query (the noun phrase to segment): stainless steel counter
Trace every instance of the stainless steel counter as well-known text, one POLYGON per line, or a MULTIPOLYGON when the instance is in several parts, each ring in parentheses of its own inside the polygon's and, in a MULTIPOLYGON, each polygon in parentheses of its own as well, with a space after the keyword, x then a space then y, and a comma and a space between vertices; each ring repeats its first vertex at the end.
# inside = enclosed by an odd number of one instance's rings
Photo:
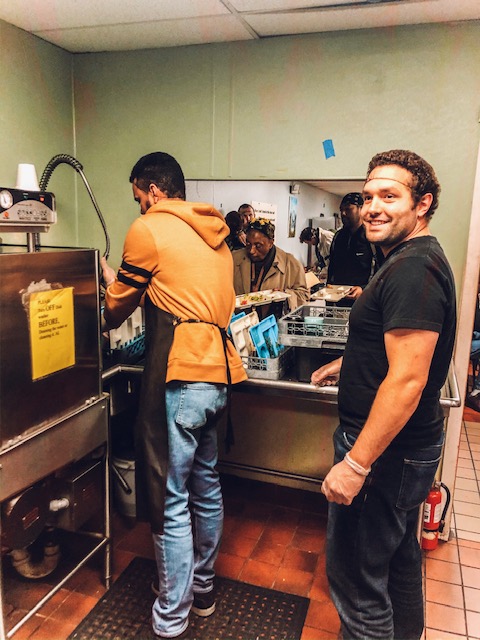
MULTIPOLYGON (((235 475, 271 482, 277 484, 319 492, 322 481, 331 466, 333 458, 332 435, 338 423, 337 410, 338 387, 316 387, 290 378, 281 380, 266 380, 253 378, 233 387, 231 413, 235 436, 235 443, 227 453, 225 446, 225 424, 221 425, 219 435, 219 470, 235 475)), ((135 365, 118 365, 104 372, 103 381, 110 387, 112 411, 117 413, 128 401, 129 394, 134 401, 144 367, 135 365)), ((454 372, 452 367, 442 394, 441 403, 447 417, 451 407, 460 405, 460 396, 454 372)))

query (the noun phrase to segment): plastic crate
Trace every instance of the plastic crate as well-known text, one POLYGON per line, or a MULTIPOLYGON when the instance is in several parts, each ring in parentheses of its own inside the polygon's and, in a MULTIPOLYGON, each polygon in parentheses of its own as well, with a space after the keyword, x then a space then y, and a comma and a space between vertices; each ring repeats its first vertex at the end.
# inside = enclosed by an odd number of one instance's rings
POLYGON ((284 347, 279 356, 275 358, 263 358, 255 356, 243 356, 242 358, 247 374, 249 378, 256 378, 274 380, 281 379, 290 366, 294 363, 294 349, 290 347, 284 347))
POLYGON ((300 382, 310 382, 312 373, 320 367, 342 356, 344 351, 344 345, 338 344, 336 349, 321 349, 309 347, 295 347, 295 377, 300 382))
POLYGON ((347 307, 310 305, 303 305, 280 319, 279 324, 279 343, 284 345, 321 348, 326 346, 339 345, 346 342, 348 335, 348 321, 351 308, 347 307))

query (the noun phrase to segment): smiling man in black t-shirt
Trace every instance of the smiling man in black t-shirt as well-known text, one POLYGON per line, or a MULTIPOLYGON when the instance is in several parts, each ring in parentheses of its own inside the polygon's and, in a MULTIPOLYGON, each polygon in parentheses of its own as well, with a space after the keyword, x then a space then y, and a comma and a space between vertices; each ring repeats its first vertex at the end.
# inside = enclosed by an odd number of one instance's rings
POLYGON ((439 185, 432 167, 423 159, 409 151, 395 150, 376 155, 370 162, 363 192, 364 203, 361 214, 368 241, 379 247, 386 259, 353 306, 350 316, 349 336, 343 358, 328 364, 313 373, 311 382, 318 385, 340 383, 338 400, 340 424, 334 436, 335 463, 323 482, 322 491, 330 502, 327 541, 327 571, 332 597, 341 619, 343 638, 413 639, 421 637, 424 625, 421 562, 421 553, 416 536, 418 508, 429 493, 441 455, 443 440, 443 414, 439 400, 451 361, 456 329, 455 291, 452 272, 442 249, 429 230, 429 221, 438 206, 439 185))

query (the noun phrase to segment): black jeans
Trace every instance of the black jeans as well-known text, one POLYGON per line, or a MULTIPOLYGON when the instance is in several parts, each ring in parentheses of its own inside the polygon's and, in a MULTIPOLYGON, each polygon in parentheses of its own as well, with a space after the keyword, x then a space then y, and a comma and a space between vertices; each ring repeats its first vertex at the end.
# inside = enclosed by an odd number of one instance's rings
MULTIPOLYGON (((329 503, 327 538, 327 574, 332 598, 341 619, 343 639, 413 640, 420 638, 424 625, 422 578, 422 554, 416 537, 419 506, 425 499, 432 485, 441 455, 443 436, 440 441, 426 448, 397 451, 386 451, 375 463, 362 490, 350 506, 329 503)), ((340 462, 356 441, 339 426, 334 434, 335 462, 340 462)))

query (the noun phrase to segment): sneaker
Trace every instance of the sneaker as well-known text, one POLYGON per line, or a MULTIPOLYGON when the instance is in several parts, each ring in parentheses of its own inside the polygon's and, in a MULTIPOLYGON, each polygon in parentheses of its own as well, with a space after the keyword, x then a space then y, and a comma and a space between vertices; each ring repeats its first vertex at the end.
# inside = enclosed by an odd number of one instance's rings
MULTIPOLYGON (((208 617, 214 613, 216 606, 215 602, 214 591, 209 591, 211 592, 194 594, 194 599, 191 611, 192 610, 197 615, 201 617, 208 617)), ((151 582, 151 590, 158 598, 159 592, 158 579, 151 582)))
POLYGON ((213 614, 215 610, 216 606, 215 601, 215 595, 213 590, 206 593, 194 593, 194 599, 191 611, 197 615, 201 617, 207 617, 213 614))
POLYGON ((153 631, 155 638, 162 638, 166 640, 178 640, 183 639, 187 640, 187 638, 193 638, 190 634, 190 628, 188 627, 188 623, 187 621, 187 626, 180 634, 173 636, 165 636, 158 634, 154 629, 153 631))
POLYGON ((471 393, 466 396, 465 403, 466 406, 480 413, 480 389, 474 389, 471 393))

